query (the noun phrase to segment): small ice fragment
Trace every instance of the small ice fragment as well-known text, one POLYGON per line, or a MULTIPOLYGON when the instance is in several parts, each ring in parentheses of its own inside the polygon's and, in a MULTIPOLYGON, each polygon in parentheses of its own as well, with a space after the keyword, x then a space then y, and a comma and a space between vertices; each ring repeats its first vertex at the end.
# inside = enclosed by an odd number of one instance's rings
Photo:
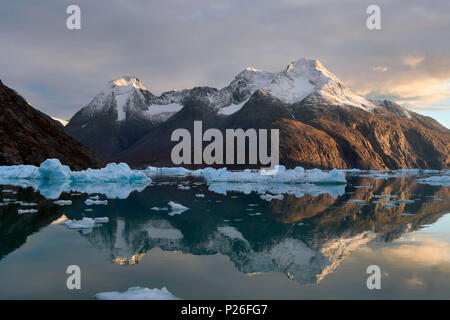
POLYGON ((186 207, 180 204, 176 203, 172 201, 171 201, 168 203, 172 210, 172 211, 168 213, 171 216, 175 215, 180 214, 189 209, 189 208, 186 207))
POLYGON ((264 200, 269 201, 269 202, 275 199, 279 200, 283 200, 284 198, 285 197, 281 194, 275 195, 268 194, 264 194, 266 195, 261 195, 260 198, 264 200))
POLYGON ((18 212, 18 214, 31 213, 35 213, 39 211, 35 209, 19 209, 18 212))
POLYGON ((107 223, 109 222, 109 218, 107 217, 96 217, 98 218, 94 218, 94 222, 97 223, 107 223))
POLYGON ((72 201, 70 200, 56 200, 58 201, 54 201, 53 203, 60 206, 72 205, 72 201))
POLYGON ((97 200, 87 199, 85 202, 85 204, 89 206, 94 205, 107 205, 108 203, 108 201, 106 200, 97 200))

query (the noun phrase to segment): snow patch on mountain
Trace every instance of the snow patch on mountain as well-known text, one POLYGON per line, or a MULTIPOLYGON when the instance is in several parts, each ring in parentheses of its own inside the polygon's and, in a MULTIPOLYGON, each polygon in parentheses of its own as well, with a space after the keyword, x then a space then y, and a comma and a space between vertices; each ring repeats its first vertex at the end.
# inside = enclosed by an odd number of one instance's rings
POLYGON ((356 107, 369 111, 373 111, 377 106, 371 102, 351 92, 349 88, 344 85, 342 81, 324 67, 318 60, 312 59, 300 59, 288 65, 286 69, 278 74, 268 86, 261 88, 267 91, 275 97, 286 103, 292 104, 301 101, 313 93, 318 95, 324 103, 331 105, 356 107))

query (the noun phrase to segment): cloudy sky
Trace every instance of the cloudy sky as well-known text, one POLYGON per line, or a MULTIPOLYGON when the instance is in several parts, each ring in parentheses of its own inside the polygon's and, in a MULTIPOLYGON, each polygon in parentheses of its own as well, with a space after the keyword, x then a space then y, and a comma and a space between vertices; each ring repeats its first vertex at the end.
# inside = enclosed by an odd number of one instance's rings
POLYGON ((15 89, 37 108, 50 115, 68 120, 77 110, 84 106, 105 86, 106 82, 124 75, 134 75, 140 78, 148 89, 156 94, 172 89, 179 89, 202 85, 224 87, 235 75, 248 66, 271 71, 281 71, 289 62, 303 57, 319 59, 327 68, 338 76, 355 92, 375 97, 388 97, 415 111, 432 116, 450 128, 450 0, 180 0, 70 0, 17 0, 0 2, 0 79, 7 85, 15 89), (66 7, 75 3, 81 7, 81 30, 67 30, 66 25, 66 7), (367 6, 377 4, 381 9, 381 30, 368 30, 366 26, 367 6))

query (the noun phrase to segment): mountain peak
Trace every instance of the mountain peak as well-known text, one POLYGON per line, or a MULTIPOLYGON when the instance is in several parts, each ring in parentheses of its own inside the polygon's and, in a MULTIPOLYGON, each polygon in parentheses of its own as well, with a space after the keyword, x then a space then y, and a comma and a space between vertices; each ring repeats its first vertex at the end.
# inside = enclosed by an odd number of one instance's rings
POLYGON ((243 70, 245 71, 254 72, 262 72, 262 70, 251 67, 247 67, 243 70))
POLYGON ((110 87, 114 88, 115 87, 132 87, 143 90, 147 90, 146 89, 141 81, 137 77, 133 76, 123 76, 121 77, 116 79, 109 82, 110 87))
POLYGON ((322 104, 340 106, 348 106, 360 108, 371 112, 376 106, 362 97, 355 94, 336 76, 325 68, 319 60, 303 58, 292 62, 287 66, 285 70, 279 73, 267 87, 263 88, 275 97, 286 103, 294 103, 299 102, 311 95, 318 97, 322 104))

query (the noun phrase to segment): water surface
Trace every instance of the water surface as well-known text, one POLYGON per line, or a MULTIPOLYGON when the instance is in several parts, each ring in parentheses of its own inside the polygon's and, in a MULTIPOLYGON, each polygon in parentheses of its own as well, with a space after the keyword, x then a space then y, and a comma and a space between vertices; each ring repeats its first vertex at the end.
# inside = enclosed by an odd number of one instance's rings
POLYGON ((122 291, 134 286, 157 288, 165 287, 176 296, 186 299, 252 299, 367 298, 371 299, 408 298, 450 298, 450 198, 448 186, 436 186, 418 183, 415 176, 403 176, 384 179, 349 174, 346 185, 294 185, 270 186, 265 192, 263 186, 225 183, 208 186, 201 180, 159 178, 147 187, 132 188, 126 185, 114 185, 115 196, 122 199, 112 199, 111 186, 97 186, 90 191, 74 193, 58 192, 57 187, 50 185, 35 189, 8 185, 0 187, 0 247, 0 299, 91 299, 97 292, 122 291), (110 222, 87 230, 72 230, 59 223, 66 219, 78 220, 84 217, 108 217, 110 222), (82 290, 68 290, 66 268, 70 265, 79 265, 82 272, 82 290), (368 265, 379 265, 382 271, 381 290, 368 290, 366 284, 368 265), (190 209, 179 214, 167 210, 169 201, 179 203, 190 209), (85 200, 96 195, 102 200, 107 199, 108 205, 86 205, 85 200), (72 205, 60 206, 53 202, 57 199, 72 200, 72 205), (33 209, 39 212, 18 214, 18 209, 33 209))

